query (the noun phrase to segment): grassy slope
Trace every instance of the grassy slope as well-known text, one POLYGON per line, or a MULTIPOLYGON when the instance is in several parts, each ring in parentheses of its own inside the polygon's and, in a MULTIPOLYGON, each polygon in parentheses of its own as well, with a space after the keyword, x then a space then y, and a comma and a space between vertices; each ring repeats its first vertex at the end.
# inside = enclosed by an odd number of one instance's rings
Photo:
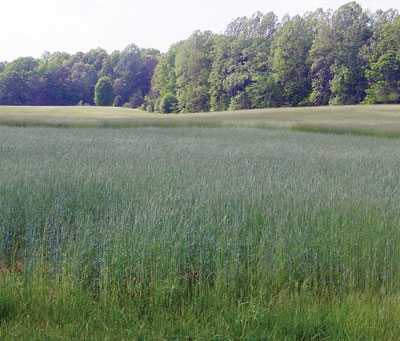
POLYGON ((214 127, 245 127, 268 128, 283 128, 302 131, 336 133, 349 133, 363 135, 369 135, 393 137, 400 137, 400 105, 367 105, 365 106, 347 106, 267 109, 247 110, 231 112, 221 112, 178 115, 166 115, 154 114, 128 109, 119 108, 73 107, 0 107, 0 124, 12 126, 48 126, 71 127, 144 127, 148 126, 173 127, 191 126, 214 127))
POLYGON ((400 235, 399 223, 400 187, 400 141, 356 136, 342 136, 248 129, 93 129, 20 129, 0 126, 0 242, 3 271, 0 277, 0 339, 131 339, 140 336, 147 339, 357 339, 399 339, 400 235))

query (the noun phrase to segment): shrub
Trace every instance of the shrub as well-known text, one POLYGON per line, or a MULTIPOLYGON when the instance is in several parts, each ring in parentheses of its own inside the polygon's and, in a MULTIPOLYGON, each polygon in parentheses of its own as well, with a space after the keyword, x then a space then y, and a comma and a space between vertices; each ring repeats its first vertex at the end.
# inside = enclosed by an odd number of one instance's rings
POLYGON ((127 102, 123 104, 123 108, 128 108, 132 109, 132 104, 129 102, 127 102))
POLYGON ((178 101, 176 97, 172 94, 168 94, 164 96, 163 96, 160 103, 160 109, 162 113, 173 113, 178 111, 178 101))
POLYGON ((132 94, 129 100, 132 106, 132 108, 138 108, 143 102, 143 97, 140 91, 132 94))
POLYGON ((123 99, 122 98, 119 94, 118 96, 116 96, 113 103, 113 107, 122 107, 123 103, 123 99))
POLYGON ((98 81, 95 87, 95 96, 94 100, 96 105, 99 106, 110 106, 113 104, 114 96, 113 87, 111 82, 108 77, 101 77, 98 81))

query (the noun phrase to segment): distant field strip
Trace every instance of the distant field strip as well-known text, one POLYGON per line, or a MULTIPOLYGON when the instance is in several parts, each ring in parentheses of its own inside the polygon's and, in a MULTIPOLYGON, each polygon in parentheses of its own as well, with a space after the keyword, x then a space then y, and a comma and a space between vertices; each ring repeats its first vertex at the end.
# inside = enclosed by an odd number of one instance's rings
POLYGON ((390 137, 400 137, 400 105, 370 105, 368 106, 347 106, 265 109, 189 114, 155 114, 131 109, 104 107, 16 107, 4 106, 0 107, 0 125, 26 127, 44 126, 53 127, 98 128, 170 127, 235 127, 285 129, 299 131, 364 135, 390 137))

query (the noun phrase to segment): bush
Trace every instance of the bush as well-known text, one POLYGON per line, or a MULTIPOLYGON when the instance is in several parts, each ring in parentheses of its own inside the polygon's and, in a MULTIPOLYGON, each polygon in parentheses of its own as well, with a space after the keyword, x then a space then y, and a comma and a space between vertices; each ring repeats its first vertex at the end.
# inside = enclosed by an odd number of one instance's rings
POLYGON ((113 104, 114 96, 113 87, 111 82, 109 78, 107 77, 101 77, 98 81, 95 87, 95 96, 94 100, 96 105, 99 106, 110 106, 113 104))
POLYGON ((141 106, 143 102, 143 97, 140 91, 135 93, 130 97, 129 103, 130 102, 132 106, 132 108, 137 108, 141 106))
POLYGON ((172 94, 168 94, 164 96, 163 96, 160 103, 160 109, 162 113, 173 113, 178 111, 178 101, 176 97, 172 94))
POLYGON ((128 108, 132 109, 132 104, 129 102, 127 102, 123 104, 123 108, 128 108))
POLYGON ((157 113, 161 113, 162 112, 161 109, 161 97, 160 97, 156 98, 156 99, 154 103, 154 107, 153 111, 157 113))
POLYGON ((123 103, 123 99, 122 98, 119 94, 118 96, 116 96, 113 103, 113 107, 122 107, 123 103))

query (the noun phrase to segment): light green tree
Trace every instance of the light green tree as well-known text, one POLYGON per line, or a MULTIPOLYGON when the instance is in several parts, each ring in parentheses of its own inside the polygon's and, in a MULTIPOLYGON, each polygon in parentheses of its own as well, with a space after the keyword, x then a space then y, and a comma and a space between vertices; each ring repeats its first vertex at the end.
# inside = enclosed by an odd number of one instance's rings
POLYGON ((98 106, 110 106, 113 104, 114 96, 113 87, 111 82, 108 77, 101 77, 98 81, 95 87, 95 104, 98 106))

